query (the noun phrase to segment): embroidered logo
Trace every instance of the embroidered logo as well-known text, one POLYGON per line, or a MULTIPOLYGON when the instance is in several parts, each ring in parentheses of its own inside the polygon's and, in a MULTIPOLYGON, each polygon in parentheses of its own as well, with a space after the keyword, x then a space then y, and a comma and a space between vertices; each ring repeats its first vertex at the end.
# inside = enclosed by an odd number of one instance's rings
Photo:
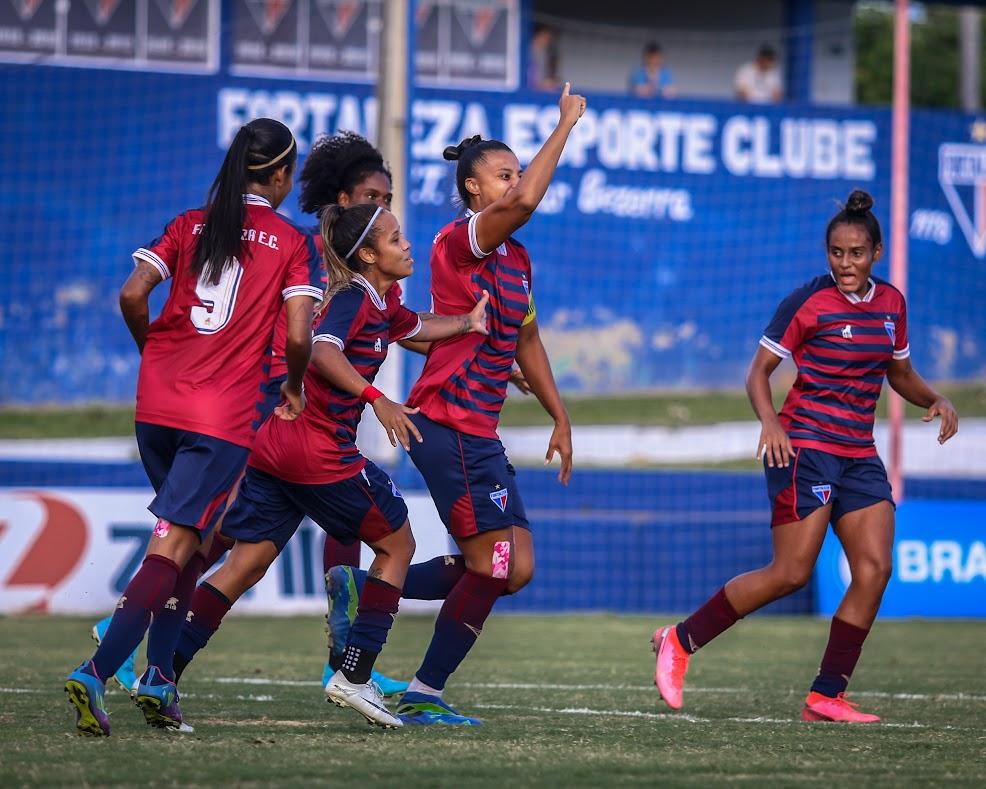
POLYGON ((382 350, 382 342, 381 338, 378 337, 375 342, 374 345, 374 351, 377 352, 381 352, 382 350))
POLYGON ((891 321, 885 321, 883 325, 892 343, 896 343, 896 333, 895 324, 891 321))
POLYGON ((189 610, 186 615, 186 623, 191 623, 194 617, 194 612, 193 610, 189 610))
POLYGON ((121 610, 124 606, 127 599, 127 596, 123 595, 125 596, 121 596, 117 604, 116 608, 121 610))
POLYGON ((844 339, 853 340, 852 332, 852 328, 850 324, 846 324, 841 333, 844 339))
POLYGON ((392 492, 393 496, 397 498, 403 498, 402 494, 395 484, 392 479, 388 479, 392 492))
POLYGON ((813 485, 811 489, 814 494, 821 501, 823 505, 829 502, 831 495, 831 484, 823 484, 821 485, 813 485))
POLYGON ((169 597, 165 604, 165 609, 170 610, 176 611, 177 609, 178 597, 169 597))
POLYGON ((508 498, 508 490, 497 485, 496 489, 490 492, 489 497, 498 508, 503 512, 505 512, 508 498))

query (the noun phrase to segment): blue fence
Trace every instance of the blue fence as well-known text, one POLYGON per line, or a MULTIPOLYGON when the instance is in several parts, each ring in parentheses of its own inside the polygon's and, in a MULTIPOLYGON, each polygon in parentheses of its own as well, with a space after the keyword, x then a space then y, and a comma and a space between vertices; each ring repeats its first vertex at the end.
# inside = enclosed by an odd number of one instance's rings
MULTIPOLYGON (((532 253, 539 318, 562 388, 571 393, 614 392, 657 387, 736 386, 762 329, 782 295, 826 267, 822 236, 827 219, 852 188, 861 186, 875 194, 879 219, 889 221, 889 111, 791 105, 753 108, 728 102, 667 101, 646 103, 623 96, 590 96, 588 114, 576 128, 554 185, 535 218, 519 234, 532 253)), ((116 306, 117 292, 131 265, 128 253, 154 236, 173 214, 201 202, 235 128, 254 115, 278 116, 295 129, 302 154, 315 136, 348 128, 375 136, 374 87, 229 75, 186 75, 0 64, 0 166, 6 177, 0 207, 4 254, 0 274, 0 402, 130 401, 138 360, 116 306)), ((932 378, 969 379, 986 374, 986 224, 986 125, 959 113, 915 112, 912 121, 909 312, 915 364, 932 378)), ((427 306, 429 245, 434 232, 454 215, 451 166, 441 160, 441 148, 472 132, 502 137, 527 161, 554 124, 554 98, 546 94, 419 90, 413 92, 408 227, 419 265, 409 284, 412 305, 427 306)), ((283 208, 304 223, 292 196, 283 208)))

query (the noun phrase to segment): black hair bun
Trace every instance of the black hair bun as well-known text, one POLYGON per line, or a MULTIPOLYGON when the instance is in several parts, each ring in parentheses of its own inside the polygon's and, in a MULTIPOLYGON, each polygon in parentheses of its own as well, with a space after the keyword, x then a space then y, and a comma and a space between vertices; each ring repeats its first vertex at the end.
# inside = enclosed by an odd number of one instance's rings
POLYGON ((463 152, 468 148, 482 141, 481 135, 476 135, 463 139, 458 145, 446 147, 443 152, 443 158, 448 161, 456 161, 460 159, 463 152))
POLYGON ((861 190, 855 190, 850 195, 845 205, 845 210, 847 214, 856 215, 862 215, 868 213, 872 208, 874 204, 874 200, 870 194, 861 190))

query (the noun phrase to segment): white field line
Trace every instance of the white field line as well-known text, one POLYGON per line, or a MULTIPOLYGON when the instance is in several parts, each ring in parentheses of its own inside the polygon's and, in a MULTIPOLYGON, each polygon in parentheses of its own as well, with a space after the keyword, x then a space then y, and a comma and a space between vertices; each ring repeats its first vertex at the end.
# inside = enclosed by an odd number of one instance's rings
POLYGON ((19 694, 25 694, 42 693, 46 691, 43 691, 38 689, 16 688, 0 687, 0 693, 19 694))
MULTIPOLYGON (((657 693, 652 685, 562 684, 538 683, 467 683, 455 683, 458 687, 479 689, 530 690, 557 691, 618 690, 657 693)), ((849 693, 853 697, 880 698, 910 701, 963 701, 986 702, 986 695, 959 693, 930 694, 896 693, 876 691, 860 691, 849 693)), ((321 687, 321 682, 302 680, 283 680, 264 678, 217 677, 208 681, 223 684, 234 684, 302 687, 321 687)), ((763 689, 726 687, 688 687, 686 693, 737 694, 764 693, 763 689)), ((784 695, 789 695, 795 692, 789 691, 784 695)))

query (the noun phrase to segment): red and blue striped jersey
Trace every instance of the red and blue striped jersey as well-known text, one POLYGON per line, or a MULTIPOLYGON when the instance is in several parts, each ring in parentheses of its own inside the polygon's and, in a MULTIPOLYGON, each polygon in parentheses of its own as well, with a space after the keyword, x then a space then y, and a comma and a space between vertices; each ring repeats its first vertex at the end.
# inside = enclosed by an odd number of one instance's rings
POLYGON ((431 420, 465 433, 488 438, 497 438, 497 425, 515 355, 520 327, 535 318, 531 293, 531 263, 525 248, 511 238, 489 253, 479 248, 475 230, 478 214, 467 211, 465 216, 446 225, 435 237, 431 255, 432 312, 441 315, 467 313, 474 308, 484 289, 490 293, 488 312, 488 336, 471 333, 439 341, 432 344, 421 376, 408 396, 408 403, 418 408, 431 420))
POLYGON ((863 457, 876 455, 873 432, 876 404, 891 360, 909 357, 905 300, 902 294, 887 282, 871 277, 869 290, 864 297, 841 293, 832 275, 826 274, 803 285, 782 301, 760 341, 761 345, 782 358, 793 358, 798 370, 797 376, 778 417, 794 446, 817 449, 844 457, 863 457))
MULTIPOLYGON (((270 379, 283 379, 287 374, 286 350, 287 328, 286 312, 283 308, 276 324, 274 336, 271 348, 271 353, 269 375, 270 379)), ((320 261, 322 261, 322 242, 317 225, 309 231, 320 261)), ((322 270, 322 285, 324 290, 327 279, 323 263, 322 270)), ((312 320, 317 324, 319 316, 318 304, 312 320)))
POLYGON ((135 260, 152 264, 164 278, 173 280, 168 298, 159 316, 150 324, 139 370, 136 404, 136 421, 197 432, 247 447, 252 444, 275 324, 283 312, 282 303, 293 296, 308 296, 320 301, 323 295, 322 264, 309 235, 275 212, 265 197, 244 194, 245 213, 241 255, 214 284, 190 269, 206 218, 201 208, 184 212, 170 223, 161 237, 132 253, 135 260))
MULTIPOLYGON (((288 422, 271 416, 261 428, 248 464, 281 479, 298 484, 326 484, 350 478, 361 471, 366 462, 356 446, 357 427, 364 405, 357 397, 334 387, 312 364, 307 371, 304 383, 307 402, 306 408, 296 420, 288 422)), ((329 342, 337 346, 360 375, 372 383, 387 354, 389 343, 415 336, 421 326, 420 317, 400 303, 400 289, 393 285, 382 298, 364 277, 357 275, 353 285, 332 296, 322 313, 314 338, 314 343, 329 342)))

